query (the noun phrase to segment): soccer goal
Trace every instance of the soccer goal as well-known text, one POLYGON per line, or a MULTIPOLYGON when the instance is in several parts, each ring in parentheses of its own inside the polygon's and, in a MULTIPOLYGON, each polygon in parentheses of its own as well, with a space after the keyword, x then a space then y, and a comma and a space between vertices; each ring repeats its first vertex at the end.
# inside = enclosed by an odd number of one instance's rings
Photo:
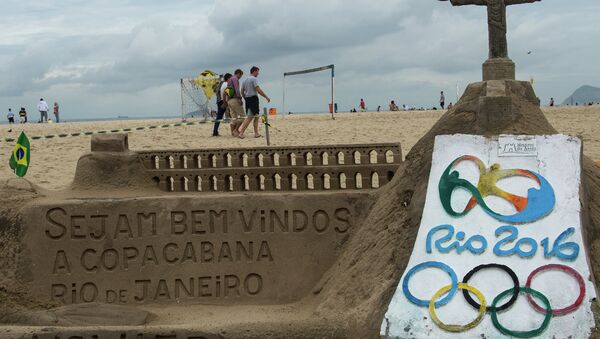
POLYGON ((331 97, 330 110, 332 118, 334 120, 335 106, 335 67, 332 63, 332 65, 309 69, 298 71, 288 72, 284 73, 283 84, 283 94, 282 113, 285 114, 285 109, 286 87, 286 78, 290 76, 299 75, 330 70, 331 70, 331 97))
POLYGON ((217 107, 215 96, 220 80, 220 76, 214 72, 208 70, 203 72, 195 78, 184 78, 180 79, 181 91, 181 109, 182 119, 191 118, 199 118, 203 117, 205 120, 215 114, 217 107))

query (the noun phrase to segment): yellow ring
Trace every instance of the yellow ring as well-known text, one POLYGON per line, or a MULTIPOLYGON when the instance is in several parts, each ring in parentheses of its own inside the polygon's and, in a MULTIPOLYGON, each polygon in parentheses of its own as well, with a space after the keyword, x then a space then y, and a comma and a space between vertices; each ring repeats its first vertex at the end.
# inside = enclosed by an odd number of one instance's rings
POLYGON ((435 324, 442 329, 451 332, 464 332, 469 330, 477 326, 483 319, 486 313, 487 307, 485 298, 481 292, 475 288, 465 283, 458 283, 458 289, 467 290, 471 292, 479 299, 480 303, 479 313, 476 319, 469 323, 465 325, 452 325, 444 324, 437 316, 435 312, 435 301, 444 294, 451 290, 452 286, 453 285, 449 285, 442 288, 431 298, 429 305, 429 312, 432 319, 435 324))

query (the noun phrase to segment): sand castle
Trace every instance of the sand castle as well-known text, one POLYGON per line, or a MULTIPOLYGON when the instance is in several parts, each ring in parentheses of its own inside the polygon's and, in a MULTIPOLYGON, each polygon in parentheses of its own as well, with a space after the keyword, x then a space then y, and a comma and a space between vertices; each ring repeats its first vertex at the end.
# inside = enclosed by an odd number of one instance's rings
MULTIPOLYGON (((440 207, 425 208, 438 200, 438 169, 447 167, 442 146, 468 146, 475 152, 498 154, 499 135, 531 136, 508 139, 523 141, 517 146, 505 142, 506 163, 527 166, 524 173, 546 175, 556 197, 551 208, 540 207, 539 221, 565 211, 575 216, 578 241, 577 269, 589 269, 589 274, 582 274, 586 293, 576 310, 576 324, 583 333, 590 330, 589 318, 583 317, 597 311, 593 272, 600 270, 598 232, 600 221, 600 172, 589 158, 571 157, 563 168, 577 184, 567 193, 577 193, 568 206, 561 203, 563 185, 554 180, 555 159, 547 172, 543 162, 548 156, 558 158, 566 154, 548 148, 548 140, 561 137, 571 153, 581 145, 566 137, 558 136, 541 111, 531 83, 514 80, 514 71, 506 72, 504 66, 484 65, 484 81, 469 85, 460 101, 412 148, 403 162, 398 144, 324 146, 292 148, 138 152, 128 151, 126 135, 114 135, 93 139, 91 152, 80 159, 72 188, 59 192, 48 192, 24 180, 10 180, 1 187, 0 230, 1 243, 0 334, 5 337, 53 338, 225 338, 229 337, 290 338, 338 337, 350 338, 377 337, 387 332, 391 337, 423 338, 433 335, 486 338, 507 334, 491 326, 490 317, 483 308, 482 322, 470 328, 444 327, 443 320, 404 318, 395 320, 388 316, 395 311, 392 300, 400 300, 406 275, 411 274, 417 251, 427 252, 419 235, 431 225, 425 223, 431 215, 456 221, 440 207)), ((562 315, 541 311, 544 331, 535 335, 573 335, 556 327, 562 315)), ((481 224, 490 223, 501 215, 472 204, 470 213, 481 224)), ((482 246, 465 247, 470 262, 482 246)), ((492 173, 495 156, 481 161, 492 173)), ((474 268, 466 264, 452 268, 460 274, 474 268)), ((579 298, 566 287, 561 292, 570 300, 579 298)), ((485 295, 490 307, 496 295, 485 295)), ((535 260, 545 260, 539 248, 535 260)), ((502 323, 508 329, 513 325, 512 320, 502 323)), ((549 263, 560 262, 561 258, 551 257, 549 263)), ((597 330, 591 329, 590 337, 598 337, 597 330)), ((432 249, 435 258, 446 258, 432 249)), ((500 266, 486 266, 479 269, 496 269, 500 266)), ((475 286, 476 278, 465 280, 475 286)), ((527 277, 518 276, 523 286, 527 277)), ((417 299, 434 297, 415 295, 417 299)), ((482 265, 494 264, 483 259, 482 265)))

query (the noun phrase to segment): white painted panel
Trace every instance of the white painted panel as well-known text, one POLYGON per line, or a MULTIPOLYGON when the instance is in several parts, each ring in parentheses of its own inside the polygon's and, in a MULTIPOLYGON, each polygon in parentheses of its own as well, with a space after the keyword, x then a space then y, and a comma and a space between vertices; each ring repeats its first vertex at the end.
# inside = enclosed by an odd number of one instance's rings
MULTIPOLYGON (((501 152, 498 138, 467 135, 444 135, 436 138, 425 206, 417 238, 407 269, 404 273, 387 311, 380 333, 395 338, 501 338, 506 336, 493 324, 490 313, 485 314, 482 321, 470 330, 454 333, 443 329, 433 322, 428 307, 418 306, 407 298, 402 287, 408 271, 421 263, 433 261, 445 264, 455 273, 459 283, 471 269, 483 264, 499 264, 508 266, 518 277, 520 286, 524 287, 531 272, 549 264, 565 265, 575 270, 584 280, 585 296, 580 307, 565 315, 552 317, 547 328, 538 336, 545 338, 587 338, 594 323, 590 304, 596 296, 595 287, 591 281, 587 255, 582 236, 580 191, 581 169, 581 143, 579 139, 563 135, 536 136, 531 138, 520 136, 501 136, 505 145, 512 140, 525 140, 529 146, 519 149, 528 155, 518 154, 514 156, 501 152), (509 169, 519 169, 524 171, 510 173, 520 175, 505 178, 497 185, 506 192, 530 198, 520 207, 533 208, 529 214, 521 215, 521 223, 509 222, 488 212, 479 203, 463 216, 451 216, 444 208, 440 194, 440 180, 450 164, 466 154, 480 159, 484 167, 481 171, 474 161, 465 160, 459 163, 454 170, 482 193, 494 186, 494 180, 488 185, 477 183, 482 176, 491 178, 509 169), (474 254, 468 248, 459 255, 455 248, 444 254, 434 244, 448 231, 439 231, 431 236, 431 254, 426 249, 428 235, 435 227, 446 224, 454 226, 454 235, 450 241, 440 243, 441 250, 456 241, 458 232, 464 232, 466 238, 458 242, 462 247, 472 236, 483 237, 488 244, 483 253, 474 254), (508 233, 496 235, 496 231, 504 225, 518 231, 517 239, 499 249, 511 250, 517 241, 527 238, 521 242, 523 254, 533 253, 530 258, 516 254, 508 256, 493 250, 501 240, 507 237, 508 233), (575 231, 561 242, 579 246, 579 254, 570 260, 566 257, 574 251, 565 248, 561 251, 553 247, 555 240, 571 227, 575 231), (552 189, 535 201, 532 194, 542 186, 552 189), (546 185, 523 175, 536 177, 533 172, 548 181, 546 185), (535 243, 537 250, 533 252, 530 241, 535 243), (544 203, 548 206, 547 213, 534 214, 545 211, 544 203), (555 203, 549 204, 553 194, 555 203), (542 243, 547 238, 546 250, 542 243), (557 257, 563 252, 564 258, 557 257)), ((563 308, 573 303, 579 296, 579 286, 576 279, 563 272, 552 270, 535 276, 531 287, 544 295, 554 309, 563 308)), ((528 302, 525 294, 521 294, 510 308, 498 313, 499 324, 509 329, 519 331, 533 330, 541 325, 545 315, 534 310, 528 302)), ((430 300, 434 293, 451 282, 448 274, 436 268, 427 268, 414 274, 408 281, 408 290, 417 298, 430 300)), ((481 291, 489 307, 497 295, 514 286, 511 279, 502 269, 481 270, 469 281, 469 285, 481 291)), ((437 315, 446 324, 464 325, 475 319, 479 312, 466 302, 462 292, 458 290, 447 304, 436 308, 437 315)), ((483 197, 491 212, 506 215, 519 213, 515 204, 503 197, 483 197)), ((454 211, 462 212, 472 195, 465 190, 457 189, 450 198, 454 211)), ((481 248, 481 242, 473 241, 473 248, 481 248)))

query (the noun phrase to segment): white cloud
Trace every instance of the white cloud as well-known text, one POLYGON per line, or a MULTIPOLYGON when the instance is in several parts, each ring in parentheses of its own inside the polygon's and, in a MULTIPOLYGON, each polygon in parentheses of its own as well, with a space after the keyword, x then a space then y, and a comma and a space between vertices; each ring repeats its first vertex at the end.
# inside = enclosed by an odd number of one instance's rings
MULTIPOLYGON (((163 1, 81 0, 27 1, 3 0, 0 17, 4 25, 0 35, 0 102, 6 106, 34 105, 39 96, 59 100, 78 117, 129 115, 134 116, 168 115, 178 111, 178 78, 196 75, 206 68, 225 73, 239 67, 246 69, 255 64, 262 68, 261 79, 263 86, 280 106, 282 72, 335 63, 337 70, 337 100, 342 108, 352 108, 362 96, 373 106, 386 106, 390 99, 416 106, 433 106, 441 89, 453 94, 457 81, 461 84, 479 80, 481 64, 487 56, 487 39, 485 10, 477 5, 454 8, 448 3, 431 0, 386 0, 375 2, 352 0, 254 0, 205 1, 183 0, 163 1)), ((517 63, 519 77, 526 79, 536 77, 536 89, 540 97, 564 97, 581 84, 600 85, 595 75, 600 74, 600 66, 594 61, 600 50, 595 41, 600 31, 595 15, 600 9, 600 3, 587 0, 547 0, 531 5, 510 6, 509 14, 509 53, 517 63)), ((290 83, 291 93, 288 99, 290 110, 299 111, 325 110, 329 89, 327 74, 295 78, 290 83)))

